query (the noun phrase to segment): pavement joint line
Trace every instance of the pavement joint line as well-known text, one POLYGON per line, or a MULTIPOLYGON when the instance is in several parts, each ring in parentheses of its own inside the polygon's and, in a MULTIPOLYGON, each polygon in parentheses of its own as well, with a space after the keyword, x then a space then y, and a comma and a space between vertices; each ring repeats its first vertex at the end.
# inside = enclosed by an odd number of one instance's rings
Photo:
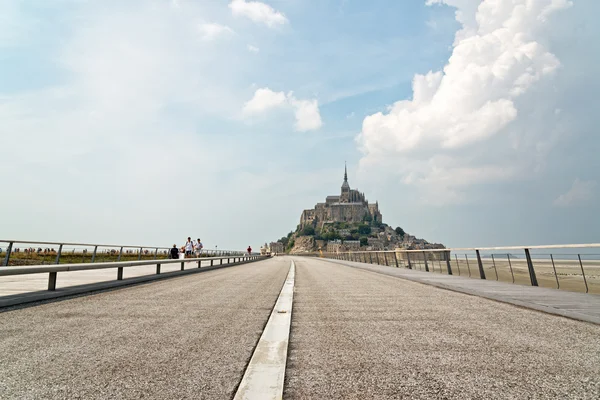
POLYGON ((295 276, 295 264, 292 260, 290 268, 285 282, 254 352, 233 400, 259 400, 282 399, 291 322, 295 276))

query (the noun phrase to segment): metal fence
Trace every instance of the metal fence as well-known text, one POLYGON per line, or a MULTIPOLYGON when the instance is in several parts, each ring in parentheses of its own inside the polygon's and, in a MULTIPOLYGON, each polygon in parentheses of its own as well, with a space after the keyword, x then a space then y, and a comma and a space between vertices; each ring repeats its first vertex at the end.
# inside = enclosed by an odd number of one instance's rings
MULTIPOLYGON (((171 247, 120 245, 79 243, 8 240, 0 240, 0 266, 15 266, 61 264, 86 263, 152 260, 168 259, 171 247)), ((246 254, 242 251, 220 250, 211 250, 203 249, 200 257, 236 256, 246 254)))
POLYGON ((241 253, 236 255, 202 258, 192 258, 176 260, 151 260, 110 262, 96 263, 92 265, 91 263, 52 265, 18 266, 7 268, 0 268, 0 277, 4 276, 27 275, 44 273, 48 273, 48 291, 56 291, 57 273, 62 272, 86 271, 104 269, 117 269, 116 280, 122 281, 124 268, 129 267, 152 265, 156 265, 156 274, 161 275, 161 266, 167 264, 180 264, 181 271, 185 271, 185 265, 189 263, 197 263, 197 268, 202 268, 202 262, 209 262, 211 267, 250 262, 264 259, 267 257, 256 255, 250 255, 241 253))
POLYGON ((600 244, 572 244, 568 245, 522 246, 478 248, 462 248, 419 250, 361 251, 317 254, 321 257, 419 270, 428 272, 507 282, 519 284, 553 288, 572 291, 600 294, 600 244))

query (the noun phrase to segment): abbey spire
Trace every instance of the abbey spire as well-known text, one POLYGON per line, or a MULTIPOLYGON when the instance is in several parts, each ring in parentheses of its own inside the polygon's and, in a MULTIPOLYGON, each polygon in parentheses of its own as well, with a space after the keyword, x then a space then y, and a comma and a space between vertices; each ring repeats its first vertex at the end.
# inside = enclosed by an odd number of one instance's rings
POLYGON ((344 182, 347 182, 347 165, 345 162, 345 167, 344 178, 344 182))
POLYGON ((350 191, 350 187, 348 182, 347 173, 347 167, 345 164, 344 181, 342 185, 342 197, 345 193, 346 195, 346 201, 348 201, 348 196, 350 191))

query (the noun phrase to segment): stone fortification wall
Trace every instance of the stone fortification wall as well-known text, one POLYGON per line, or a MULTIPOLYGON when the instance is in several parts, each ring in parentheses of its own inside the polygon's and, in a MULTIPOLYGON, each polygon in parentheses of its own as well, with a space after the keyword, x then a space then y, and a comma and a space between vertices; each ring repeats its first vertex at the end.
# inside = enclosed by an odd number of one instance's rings
POLYGON ((368 209, 364 205, 359 203, 355 204, 350 203, 348 204, 335 204, 330 206, 330 210, 331 217, 333 221, 342 222, 361 222, 367 213, 368 213, 368 209))

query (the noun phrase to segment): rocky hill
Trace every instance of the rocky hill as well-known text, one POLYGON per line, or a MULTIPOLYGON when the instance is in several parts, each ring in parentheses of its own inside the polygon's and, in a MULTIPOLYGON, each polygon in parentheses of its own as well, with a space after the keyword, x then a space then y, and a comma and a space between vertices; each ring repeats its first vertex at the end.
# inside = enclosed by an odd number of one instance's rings
POLYGON ((289 251, 290 254, 295 254, 310 253, 316 251, 317 249, 314 236, 300 236, 295 238, 293 247, 289 251))
POLYGON ((360 223, 337 222, 325 224, 319 229, 309 225, 302 228, 298 227, 297 230, 278 240, 289 254, 300 254, 320 251, 379 250, 407 249, 412 250, 417 249, 434 249, 445 248, 443 244, 432 243, 409 234, 399 227, 393 228, 386 224, 375 221, 367 221, 360 223))

